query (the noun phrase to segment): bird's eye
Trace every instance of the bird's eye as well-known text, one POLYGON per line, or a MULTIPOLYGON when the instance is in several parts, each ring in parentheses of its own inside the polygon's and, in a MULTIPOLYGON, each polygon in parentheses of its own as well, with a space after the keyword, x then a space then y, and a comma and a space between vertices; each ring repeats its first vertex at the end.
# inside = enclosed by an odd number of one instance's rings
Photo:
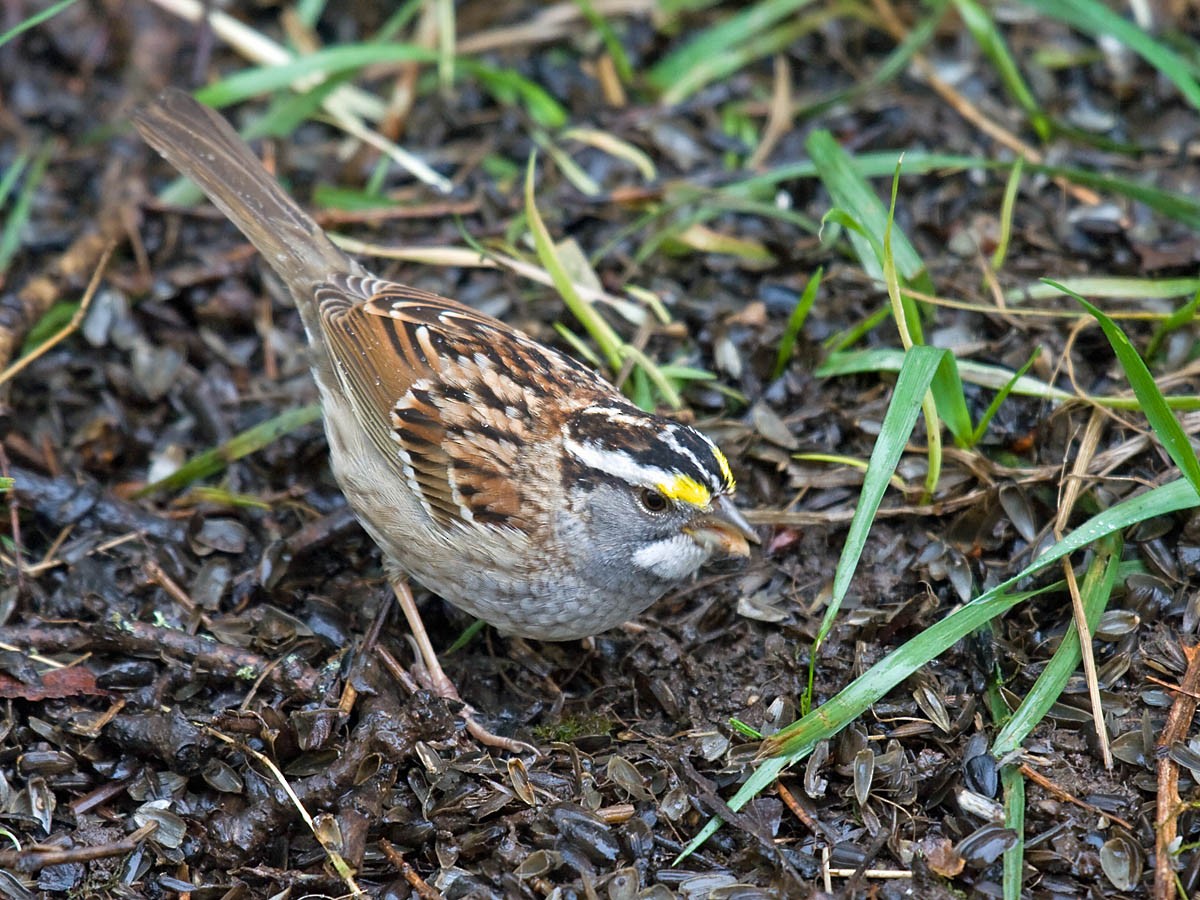
POLYGON ((650 488, 644 488, 641 492, 640 497, 640 501, 646 510, 653 513, 658 513, 663 511, 668 507, 667 499, 659 492, 650 488))

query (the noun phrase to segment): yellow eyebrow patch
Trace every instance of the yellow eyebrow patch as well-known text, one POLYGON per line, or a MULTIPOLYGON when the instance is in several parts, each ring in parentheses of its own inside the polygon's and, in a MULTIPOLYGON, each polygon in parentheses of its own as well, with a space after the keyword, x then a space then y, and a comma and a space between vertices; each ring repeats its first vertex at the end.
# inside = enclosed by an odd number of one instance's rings
POLYGON ((722 451, 713 445, 713 453, 718 463, 724 481, 730 492, 735 490, 736 484, 730 466, 726 457, 722 451))
POLYGON ((711 501, 711 494, 708 488, 689 476, 678 475, 665 482, 656 485, 657 489, 665 496, 672 500, 686 503, 700 507, 707 507, 711 501))

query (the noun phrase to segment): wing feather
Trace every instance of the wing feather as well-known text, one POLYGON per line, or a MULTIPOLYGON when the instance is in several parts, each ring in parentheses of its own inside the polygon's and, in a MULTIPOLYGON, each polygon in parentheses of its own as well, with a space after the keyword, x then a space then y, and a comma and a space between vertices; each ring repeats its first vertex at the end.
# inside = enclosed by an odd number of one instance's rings
POLYGON ((538 441, 556 438, 564 409, 560 399, 570 396, 572 409, 612 390, 589 370, 493 318, 447 298, 379 279, 352 275, 337 278, 317 289, 322 331, 338 363, 338 378, 376 448, 394 463, 431 517, 443 525, 479 525, 527 530, 544 510, 543 498, 523 496, 513 475, 526 461, 527 449, 538 441), (393 365, 380 367, 380 360, 393 361, 393 365))

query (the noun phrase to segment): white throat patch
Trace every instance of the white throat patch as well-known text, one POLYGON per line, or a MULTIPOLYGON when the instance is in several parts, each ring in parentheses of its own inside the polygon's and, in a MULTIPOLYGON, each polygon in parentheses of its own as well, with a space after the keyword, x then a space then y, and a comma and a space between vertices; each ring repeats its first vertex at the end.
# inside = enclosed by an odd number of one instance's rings
POLYGON ((633 556, 632 561, 638 568, 649 571, 659 578, 673 581, 681 579, 693 573, 709 558, 710 554, 687 535, 681 533, 640 548, 633 556))

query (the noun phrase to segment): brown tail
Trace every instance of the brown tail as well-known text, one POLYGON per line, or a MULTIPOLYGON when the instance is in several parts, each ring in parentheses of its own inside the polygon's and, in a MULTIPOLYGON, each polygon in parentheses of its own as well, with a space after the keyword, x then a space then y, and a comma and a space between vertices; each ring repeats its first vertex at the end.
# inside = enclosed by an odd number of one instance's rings
POLYGON ((133 120, 144 139, 185 175, 197 184, 257 248, 269 265, 282 277, 298 300, 306 323, 315 324, 311 288, 333 274, 360 271, 356 264, 330 241, 316 222, 291 199, 224 118, 178 89, 168 89, 152 102, 133 113, 133 120))

